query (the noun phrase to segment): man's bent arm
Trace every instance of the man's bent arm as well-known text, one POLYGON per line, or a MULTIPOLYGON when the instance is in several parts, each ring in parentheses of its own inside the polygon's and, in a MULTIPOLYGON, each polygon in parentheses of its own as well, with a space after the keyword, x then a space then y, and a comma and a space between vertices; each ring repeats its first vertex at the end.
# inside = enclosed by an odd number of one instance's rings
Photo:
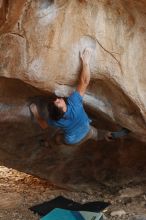
POLYGON ((36 119, 41 128, 44 129, 48 128, 48 125, 46 121, 41 118, 38 118, 36 119))
POLYGON ((48 128, 48 124, 47 123, 40 115, 37 108, 36 104, 32 103, 30 106, 30 109, 34 116, 36 120, 42 129, 44 129, 48 128))

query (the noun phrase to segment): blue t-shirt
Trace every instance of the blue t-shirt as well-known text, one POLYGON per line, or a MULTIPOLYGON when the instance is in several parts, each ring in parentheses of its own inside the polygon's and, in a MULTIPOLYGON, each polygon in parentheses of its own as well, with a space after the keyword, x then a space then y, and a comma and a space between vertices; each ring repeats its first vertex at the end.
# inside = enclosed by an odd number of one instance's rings
POLYGON ((48 124, 53 126, 58 127, 62 129, 64 133, 64 141, 68 144, 75 144, 81 141, 86 135, 89 131, 90 127, 90 123, 91 121, 88 117, 83 107, 83 99, 81 95, 76 91, 75 90, 67 99, 67 110, 64 114, 62 118, 56 121, 54 120, 49 119, 48 122, 48 124))

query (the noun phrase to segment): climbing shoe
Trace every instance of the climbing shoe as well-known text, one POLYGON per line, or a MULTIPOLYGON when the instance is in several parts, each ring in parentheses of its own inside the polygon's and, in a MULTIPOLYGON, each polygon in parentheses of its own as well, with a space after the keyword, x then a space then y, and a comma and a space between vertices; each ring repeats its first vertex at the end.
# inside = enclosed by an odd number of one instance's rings
POLYGON ((120 138, 126 136, 130 133, 130 130, 126 129, 128 128, 123 128, 120 130, 115 132, 111 132, 112 139, 115 139, 120 138))

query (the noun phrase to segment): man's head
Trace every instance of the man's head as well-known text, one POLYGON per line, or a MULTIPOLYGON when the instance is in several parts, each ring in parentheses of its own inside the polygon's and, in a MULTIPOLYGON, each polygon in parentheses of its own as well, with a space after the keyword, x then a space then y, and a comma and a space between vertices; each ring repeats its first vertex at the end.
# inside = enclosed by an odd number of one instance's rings
POLYGON ((65 113, 66 109, 66 103, 64 99, 62 98, 57 97, 54 102, 54 105, 60 109, 62 109, 65 113))
POLYGON ((53 120, 58 120, 62 118, 67 109, 66 103, 64 99, 59 97, 56 97, 54 100, 49 103, 48 107, 49 117, 53 120))

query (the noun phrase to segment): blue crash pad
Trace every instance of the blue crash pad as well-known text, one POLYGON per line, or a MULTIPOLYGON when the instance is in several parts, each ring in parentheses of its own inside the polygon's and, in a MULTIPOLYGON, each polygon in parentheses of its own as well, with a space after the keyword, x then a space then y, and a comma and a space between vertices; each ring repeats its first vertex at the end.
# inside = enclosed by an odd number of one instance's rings
POLYGON ((54 209, 49 213, 45 216, 40 219, 41 220, 91 220, 89 219, 98 220, 102 220, 102 218, 103 214, 101 212, 99 213, 84 211, 73 211, 57 208, 54 209))

